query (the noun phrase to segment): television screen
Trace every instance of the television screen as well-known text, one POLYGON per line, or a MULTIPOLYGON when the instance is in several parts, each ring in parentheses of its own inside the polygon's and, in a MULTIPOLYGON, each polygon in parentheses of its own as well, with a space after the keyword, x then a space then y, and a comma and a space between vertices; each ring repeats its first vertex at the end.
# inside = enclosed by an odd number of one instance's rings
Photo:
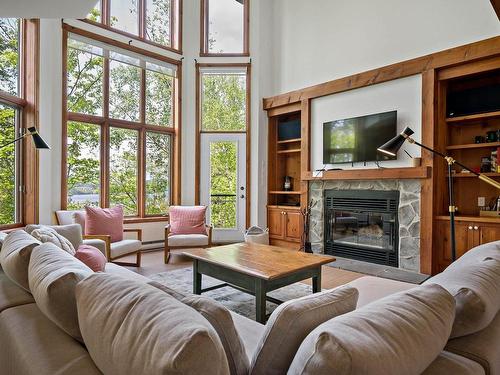
POLYGON ((332 121, 324 123, 323 134, 323 164, 332 164, 375 161, 392 160, 396 158, 378 152, 377 148, 385 143, 396 135, 397 129, 397 110, 388 112, 346 119, 332 121))

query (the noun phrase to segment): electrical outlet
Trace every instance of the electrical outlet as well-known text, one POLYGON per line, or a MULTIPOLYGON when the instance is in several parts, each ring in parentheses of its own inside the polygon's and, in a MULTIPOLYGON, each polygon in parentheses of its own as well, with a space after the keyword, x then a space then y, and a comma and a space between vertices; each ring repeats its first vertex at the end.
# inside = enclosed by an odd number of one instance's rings
POLYGON ((479 207, 483 207, 486 206, 486 202, 485 197, 478 197, 478 205, 479 207))

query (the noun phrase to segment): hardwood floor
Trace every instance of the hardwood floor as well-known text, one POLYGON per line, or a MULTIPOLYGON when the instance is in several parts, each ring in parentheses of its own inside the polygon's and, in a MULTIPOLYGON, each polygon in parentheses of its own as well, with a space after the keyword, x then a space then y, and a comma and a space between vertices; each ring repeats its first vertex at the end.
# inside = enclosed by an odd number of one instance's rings
MULTIPOLYGON (((154 251, 144 252, 142 255, 142 263, 140 268, 134 267, 126 267, 131 270, 145 276, 187 267, 191 267, 192 263, 189 258, 185 257, 180 254, 173 253, 168 264, 164 264, 163 259, 163 250, 154 251)), ((331 289, 347 283, 360 277, 365 276, 364 274, 343 270, 327 266, 322 266, 322 289, 331 289)), ((120 261, 129 262, 135 261, 135 256, 131 256, 120 259, 120 261)), ((311 285, 311 280, 307 280, 304 283, 311 285)))

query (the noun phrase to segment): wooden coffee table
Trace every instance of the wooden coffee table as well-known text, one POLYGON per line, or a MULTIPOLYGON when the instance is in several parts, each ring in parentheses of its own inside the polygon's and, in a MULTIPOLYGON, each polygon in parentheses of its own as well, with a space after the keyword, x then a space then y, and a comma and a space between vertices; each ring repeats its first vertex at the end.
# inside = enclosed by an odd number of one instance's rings
POLYGON ((312 278, 313 293, 321 291, 321 265, 335 261, 334 257, 322 255, 310 254, 274 246, 245 243, 239 243, 223 246, 185 251, 185 255, 193 258, 193 293, 197 294, 230 285, 235 288, 254 295, 256 299, 256 322, 265 323, 266 319, 266 299, 277 304, 282 302, 266 295, 269 292, 305 279, 312 278), (206 275, 226 282, 222 284, 203 289, 201 287, 202 275, 206 275))

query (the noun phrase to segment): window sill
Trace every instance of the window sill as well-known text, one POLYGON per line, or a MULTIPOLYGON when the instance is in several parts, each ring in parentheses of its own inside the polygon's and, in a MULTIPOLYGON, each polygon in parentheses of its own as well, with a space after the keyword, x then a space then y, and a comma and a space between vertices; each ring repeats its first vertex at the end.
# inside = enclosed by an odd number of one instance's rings
POLYGON ((144 223, 153 222, 166 222, 170 221, 168 215, 164 216, 146 217, 140 218, 142 217, 133 217, 125 218, 124 220, 124 224, 144 223))

